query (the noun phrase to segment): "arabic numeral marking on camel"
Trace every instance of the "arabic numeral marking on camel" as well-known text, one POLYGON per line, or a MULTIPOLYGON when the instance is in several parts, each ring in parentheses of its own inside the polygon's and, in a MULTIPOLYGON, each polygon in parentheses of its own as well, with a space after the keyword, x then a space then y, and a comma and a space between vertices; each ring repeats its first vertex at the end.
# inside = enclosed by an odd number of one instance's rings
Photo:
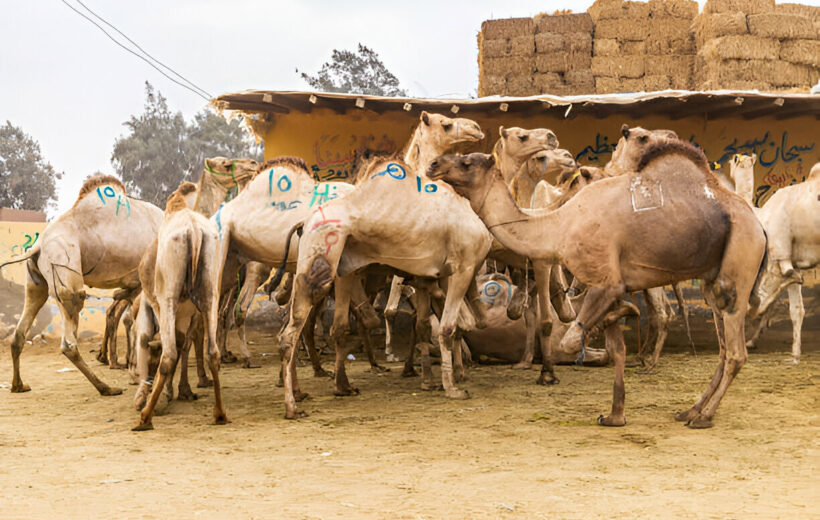
POLYGON ((393 178, 397 180, 401 180, 406 178, 406 172, 403 166, 399 164, 390 162, 386 167, 385 170, 379 172, 371 176, 371 178, 388 175, 393 178))
POLYGON ((129 199, 121 194, 117 194, 112 186, 106 186, 103 188, 100 187, 96 188, 96 193, 104 205, 107 205, 107 199, 116 199, 115 217, 119 215, 120 206, 125 206, 127 210, 126 218, 130 217, 131 211, 130 203, 129 199))
MULTIPOLYGON (((434 193, 437 191, 438 187, 435 183, 426 183, 424 186, 424 192, 429 193, 434 193)), ((422 190, 421 178, 417 176, 416 179, 417 189, 420 194, 422 190)))

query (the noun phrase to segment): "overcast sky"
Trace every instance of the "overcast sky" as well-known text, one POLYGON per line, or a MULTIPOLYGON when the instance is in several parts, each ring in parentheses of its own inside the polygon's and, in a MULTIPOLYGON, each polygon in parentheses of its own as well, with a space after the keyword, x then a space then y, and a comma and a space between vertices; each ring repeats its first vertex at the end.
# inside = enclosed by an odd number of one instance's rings
MULTIPOLYGON (((593 0, 532 1, 476 0, 462 1, 446 0, 399 2, 352 1, 188 0, 82 0, 86 5, 143 47, 146 51, 213 95, 246 89, 307 90, 307 85, 295 74, 295 67, 314 73, 336 48, 354 49, 359 41, 375 50, 412 96, 463 97, 477 94, 477 32, 485 19, 527 16, 562 8, 582 13, 593 0)), ((47 161, 66 174, 58 186, 60 212, 70 207, 83 178, 95 171, 113 173, 109 158, 116 138, 124 133, 123 121, 142 110, 146 79, 166 96, 172 109, 182 111, 187 120, 206 105, 204 100, 166 79, 144 62, 125 51, 59 0, 0 0, 0 124, 8 120, 38 140, 47 161)), ((80 10, 77 0, 65 0, 80 10)), ((816 6, 820 0, 808 0, 816 6)))

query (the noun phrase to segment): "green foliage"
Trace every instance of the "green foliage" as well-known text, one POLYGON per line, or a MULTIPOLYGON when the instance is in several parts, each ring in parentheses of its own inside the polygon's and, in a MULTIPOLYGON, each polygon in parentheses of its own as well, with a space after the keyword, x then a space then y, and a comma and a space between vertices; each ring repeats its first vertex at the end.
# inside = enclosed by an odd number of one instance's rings
POLYGON ((21 129, 6 121, 5 125, 0 127, 0 207, 31 210, 44 212, 56 206, 56 192, 55 179, 61 179, 63 174, 58 172, 42 157, 39 144, 21 129))
POLYGON ((318 73, 312 76, 298 70, 296 72, 313 88, 320 91, 398 97, 407 96, 407 92, 399 87, 399 81, 385 66, 375 51, 359 43, 357 52, 345 50, 333 50, 331 61, 324 63, 318 73))
POLYGON ((172 113, 165 98, 146 81, 146 100, 143 113, 132 117, 124 124, 129 131, 127 135, 116 140, 111 158, 115 171, 123 181, 130 194, 163 207, 169 195, 184 181, 197 182, 206 157, 222 156, 230 158, 249 157, 257 160, 261 159, 261 148, 255 145, 238 121, 234 120, 229 123, 223 118, 207 108, 197 114, 191 123, 187 124, 180 112, 172 113))

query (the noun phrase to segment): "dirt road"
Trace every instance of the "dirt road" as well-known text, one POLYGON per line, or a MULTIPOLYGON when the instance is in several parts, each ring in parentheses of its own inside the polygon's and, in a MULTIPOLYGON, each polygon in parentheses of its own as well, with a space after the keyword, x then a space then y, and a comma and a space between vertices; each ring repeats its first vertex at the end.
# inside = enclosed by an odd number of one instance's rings
MULTIPOLYGON (((613 369, 557 367, 560 386, 536 387, 537 371, 515 371, 502 365, 470 368, 465 386, 474 397, 467 401, 449 401, 439 393, 420 392, 417 379, 401 379, 397 363, 389 374, 371 374, 363 361, 351 362, 351 381, 362 390, 359 397, 335 398, 328 380, 312 379, 308 368, 299 369, 304 389, 312 396, 300 406, 311 415, 297 422, 283 420, 282 390, 274 387, 275 368, 270 336, 255 336, 254 353, 264 366, 254 371, 226 365, 224 394, 231 425, 209 426, 213 398, 210 389, 200 390, 198 402, 174 402, 169 413, 154 419, 155 431, 131 433, 136 417, 126 373, 94 365, 103 379, 126 387, 125 396, 101 398, 77 371, 57 372, 70 364, 59 353, 56 341, 27 347, 22 359, 24 380, 34 388, 30 394, 12 394, 0 388, 0 445, 2 449, 0 514, 1 518, 277 518, 300 519, 365 518, 429 519, 734 518, 820 518, 820 402, 820 353, 808 351, 798 367, 783 364, 785 353, 754 354, 726 396, 712 430, 692 431, 671 420, 673 413, 689 406, 704 388, 716 363, 716 355, 665 354, 656 375, 639 375, 630 369, 627 378, 627 427, 611 429, 596 426, 595 418, 609 409, 613 369)), ((7 344, 0 358, 0 380, 6 386, 12 376, 7 344)), ((93 341, 83 340, 83 353, 96 346, 93 341)))

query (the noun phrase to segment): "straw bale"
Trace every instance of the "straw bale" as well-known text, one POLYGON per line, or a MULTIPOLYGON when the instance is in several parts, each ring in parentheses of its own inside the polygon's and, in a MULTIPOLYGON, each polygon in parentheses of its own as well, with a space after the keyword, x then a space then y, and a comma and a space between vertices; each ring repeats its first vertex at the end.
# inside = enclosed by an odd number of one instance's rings
POLYGON ((695 45, 694 40, 690 34, 682 38, 669 39, 662 36, 651 36, 645 40, 645 48, 646 54, 654 55, 671 54, 677 54, 682 55, 695 53, 695 45))
POLYGON ((764 92, 775 90, 773 86, 767 82, 739 80, 729 80, 724 82, 710 81, 712 80, 700 83, 695 87, 699 90, 754 90, 756 89, 764 92))
POLYGON ((632 92, 643 91, 643 78, 622 78, 596 77, 595 80, 596 93, 632 92))
POLYGON ((649 15, 649 5, 644 2, 613 0, 597 0, 587 11, 596 23, 600 20, 605 20, 626 18, 637 19, 635 20, 646 19, 649 15))
POLYGON ((818 78, 818 70, 810 66, 790 63, 779 60, 767 62, 766 66, 761 69, 766 78, 762 77, 759 79, 765 79, 775 86, 791 87, 792 86, 810 86, 816 83, 818 78))
POLYGON ((620 45, 617 39, 599 38, 594 38, 593 52, 594 56, 616 56, 620 55, 620 45))
POLYGON ((663 18, 661 19, 652 19, 648 28, 648 37, 654 39, 681 40, 691 38, 690 32, 691 20, 678 18, 663 18))
POLYGON ((525 76, 517 75, 507 77, 505 94, 511 96, 527 96, 534 95, 536 91, 533 81, 532 75, 525 76))
POLYGON ((646 54, 646 41, 623 41, 620 47, 622 55, 642 55, 646 54))
POLYGON ((592 58, 589 53, 578 53, 560 52, 549 54, 540 54, 535 56, 535 69, 539 72, 565 72, 571 70, 580 70, 589 69, 591 64, 592 58))
POLYGON ((663 75, 672 76, 678 74, 690 75, 694 60, 694 56, 688 55, 665 55, 660 56, 645 56, 645 75, 663 75))
POLYGON ((650 91, 665 90, 671 88, 671 78, 667 75, 645 75, 643 78, 643 90, 650 91))
POLYGON ((810 65, 816 68, 820 68, 820 40, 784 40, 780 46, 780 58, 791 63, 810 65))
POLYGON ((565 33, 565 45, 567 50, 576 53, 586 53, 591 54, 592 50, 592 43, 593 41, 591 33, 585 32, 578 32, 574 33, 565 33))
POLYGON ((650 17, 654 18, 665 17, 672 17, 692 19, 698 15, 699 8, 697 2, 690 0, 650 0, 648 3, 649 13, 650 17))
POLYGON ((616 39, 620 41, 643 40, 647 38, 647 33, 646 20, 639 18, 628 18, 626 19, 602 19, 597 22, 595 28, 595 38, 599 38, 616 39))
POLYGON ((478 90, 479 96, 499 95, 503 95, 506 90, 506 78, 503 76, 481 75, 479 79, 479 86, 478 90))
POLYGON ((596 77, 633 78, 640 78, 644 73, 644 57, 640 56, 622 56, 618 57, 592 57, 591 70, 596 77))
POLYGON ((525 35, 534 33, 534 26, 532 18, 509 18, 507 19, 489 20, 482 22, 482 33, 486 39, 497 39, 509 37, 525 35))
POLYGON ((703 46, 708 40, 722 36, 748 34, 748 29, 746 15, 741 12, 725 12, 727 13, 708 14, 704 13, 696 17, 692 27, 698 48, 703 46))
POLYGON ((539 73, 535 75, 533 79, 534 87, 537 93, 557 93, 564 88, 564 82, 562 76, 558 73, 550 72, 552 73, 539 73))
POLYGON ((488 75, 495 75, 499 76, 512 74, 529 75, 533 72, 534 65, 534 61, 532 57, 522 57, 491 58, 483 58, 481 65, 481 72, 488 75))
POLYGON ((565 83, 576 91, 583 90, 586 92, 590 92, 594 91, 595 84, 594 81, 594 76, 590 70, 580 70, 576 71, 569 71, 565 73, 564 79, 565 83))
POLYGON ((688 90, 692 88, 693 83, 692 70, 688 71, 684 71, 680 73, 673 75, 669 77, 670 84, 670 88, 674 89, 683 90, 688 90))
POLYGON ((816 77, 815 70, 810 66, 794 64, 779 60, 740 59, 740 60, 732 59, 728 60, 708 60, 704 63, 703 70, 699 71, 699 82, 711 81, 718 85, 726 84, 732 81, 747 81, 763 83, 768 83, 775 86, 794 86, 809 85, 812 78, 816 77))
POLYGON ((704 6, 703 11, 705 13, 742 12, 748 15, 763 13, 774 11, 775 7, 775 0, 708 0, 704 6))
POLYGON ((794 39, 815 39, 817 36, 817 30, 812 20, 802 16, 790 14, 774 13, 767 13, 748 16, 748 23, 751 34, 765 37, 783 39, 787 38, 794 39))
POLYGON ((555 33, 540 33, 535 35, 535 45, 536 53, 540 54, 547 53, 556 52, 564 50, 564 39, 563 35, 555 33))
POLYGON ((480 49, 486 57, 530 56, 534 55, 534 39, 532 35, 519 36, 501 39, 483 40, 480 45, 480 49))
POLYGON ((793 3, 787 3, 785 4, 777 4, 775 7, 775 12, 777 13, 792 14, 806 17, 815 21, 820 20, 820 7, 793 3))
POLYGON ((550 15, 538 15, 534 20, 535 32, 538 33, 546 32, 563 34, 581 32, 591 33, 593 29, 593 21, 590 15, 586 13, 581 13, 577 14, 571 14, 548 16, 550 15))
POLYGON ((732 35, 711 39, 700 49, 699 54, 708 59, 763 59, 774 60, 779 58, 780 44, 779 40, 749 35, 732 35))

